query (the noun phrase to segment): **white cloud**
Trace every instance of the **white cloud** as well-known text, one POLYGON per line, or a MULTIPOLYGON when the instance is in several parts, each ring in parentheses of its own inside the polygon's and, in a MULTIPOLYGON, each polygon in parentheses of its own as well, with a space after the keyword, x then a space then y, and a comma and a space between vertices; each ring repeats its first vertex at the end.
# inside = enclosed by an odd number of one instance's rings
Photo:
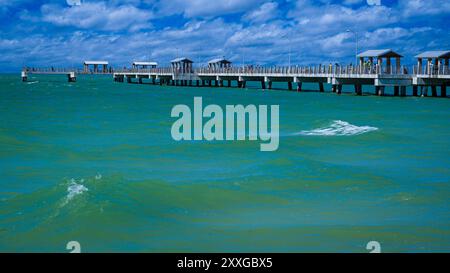
POLYGON ((82 6, 64 7, 58 5, 48 4, 41 6, 42 21, 48 22, 58 26, 73 26, 84 29, 93 29, 110 31, 125 30, 135 31, 141 29, 148 28, 152 25, 148 21, 153 17, 153 13, 150 11, 139 9, 131 5, 126 5, 114 6, 108 5, 104 2, 100 2, 96 3, 92 2, 85 2, 82 6))
POLYGON ((278 17, 278 13, 279 13, 277 9, 278 7, 278 3, 274 2, 267 2, 262 5, 258 8, 245 14, 243 17, 244 20, 253 22, 254 23, 260 23, 265 22, 278 17))
POLYGON ((214 17, 226 14, 236 13, 239 12, 243 12, 251 8, 259 5, 264 0, 226 0, 222 1, 218 0, 160 0, 156 5, 157 8, 162 15, 181 14, 188 18, 197 17, 214 17))
POLYGON ((399 0, 399 8, 402 12, 405 17, 417 17, 431 15, 442 14, 446 14, 450 13, 450 2, 446 0, 399 0))

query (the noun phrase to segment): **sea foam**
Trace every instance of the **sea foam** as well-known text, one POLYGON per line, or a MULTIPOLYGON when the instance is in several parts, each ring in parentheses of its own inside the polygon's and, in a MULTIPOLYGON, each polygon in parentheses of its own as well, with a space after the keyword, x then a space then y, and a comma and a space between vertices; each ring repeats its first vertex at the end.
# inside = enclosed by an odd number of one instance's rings
POLYGON ((295 135, 318 136, 347 136, 358 135, 378 130, 378 128, 369 126, 359 126, 353 125, 345 121, 335 120, 329 126, 315 129, 302 131, 298 133, 295 133, 295 135))
POLYGON ((88 191, 88 188, 81 184, 77 184, 76 182, 72 181, 70 185, 68 186, 67 191, 68 192, 67 196, 67 200, 71 200, 74 197, 78 195, 84 193, 82 192, 88 191))

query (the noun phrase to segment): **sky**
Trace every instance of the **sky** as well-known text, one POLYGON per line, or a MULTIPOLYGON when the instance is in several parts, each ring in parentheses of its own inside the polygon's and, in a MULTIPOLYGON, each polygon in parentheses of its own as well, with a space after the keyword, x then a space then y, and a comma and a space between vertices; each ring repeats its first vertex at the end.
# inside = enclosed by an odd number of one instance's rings
POLYGON ((449 24, 450 18, 450 1, 446 0, 284 0, 277 1, 265 0, 109 0, 105 1, 83 0, 0 0, 0 72, 16 72, 24 66, 47 67, 65 67, 80 66, 84 60, 108 60, 113 67, 130 66, 132 61, 156 61, 162 66, 167 66, 171 59, 183 56, 190 58, 199 66, 204 65, 211 59, 224 56, 236 65, 249 64, 272 66, 277 65, 306 65, 355 62, 356 40, 360 51, 371 49, 392 49, 405 56, 402 64, 414 64, 414 55, 427 50, 450 50, 449 24))

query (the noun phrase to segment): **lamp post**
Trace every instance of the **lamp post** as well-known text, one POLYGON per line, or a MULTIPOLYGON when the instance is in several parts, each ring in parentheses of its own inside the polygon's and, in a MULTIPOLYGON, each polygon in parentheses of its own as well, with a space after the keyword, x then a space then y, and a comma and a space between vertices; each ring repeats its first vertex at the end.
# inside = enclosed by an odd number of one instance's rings
POLYGON ((291 36, 290 38, 289 34, 285 34, 287 35, 282 36, 282 38, 286 38, 287 36, 289 45, 288 60, 288 64, 290 70, 291 64, 291 49, 292 51, 291 45, 292 47, 291 42, 291 36))
POLYGON ((346 29, 348 30, 345 32, 349 33, 353 33, 355 36, 356 43, 355 56, 355 66, 357 66, 358 60, 357 56, 358 54, 358 36, 357 32, 354 31, 350 29, 346 29))

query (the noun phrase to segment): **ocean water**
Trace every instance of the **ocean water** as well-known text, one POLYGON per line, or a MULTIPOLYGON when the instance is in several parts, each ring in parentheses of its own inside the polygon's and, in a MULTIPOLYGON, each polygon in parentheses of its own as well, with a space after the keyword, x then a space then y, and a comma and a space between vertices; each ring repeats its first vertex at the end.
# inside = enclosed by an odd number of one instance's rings
MULTIPOLYGON (((379 241, 382 252, 450 252, 450 122, 450 100, 438 98, 409 98, 343 95, 312 92, 288 92, 278 85, 279 90, 261 91, 256 84, 248 83, 248 89, 177 87, 114 83, 110 76, 79 76, 77 83, 67 83, 65 76, 32 76, 27 83, 21 83, 19 75, 0 75, 0 252, 68 252, 65 245, 70 241, 79 241, 83 252, 368 252, 365 245, 370 241, 379 241), (193 105, 193 96, 201 96, 204 104, 249 104, 280 105, 280 146, 277 152, 261 152, 259 141, 202 141, 176 142, 171 138, 170 129, 175 119, 170 117, 171 108, 177 104, 193 105)), ((314 85, 303 85, 307 89, 315 89, 314 85)))

